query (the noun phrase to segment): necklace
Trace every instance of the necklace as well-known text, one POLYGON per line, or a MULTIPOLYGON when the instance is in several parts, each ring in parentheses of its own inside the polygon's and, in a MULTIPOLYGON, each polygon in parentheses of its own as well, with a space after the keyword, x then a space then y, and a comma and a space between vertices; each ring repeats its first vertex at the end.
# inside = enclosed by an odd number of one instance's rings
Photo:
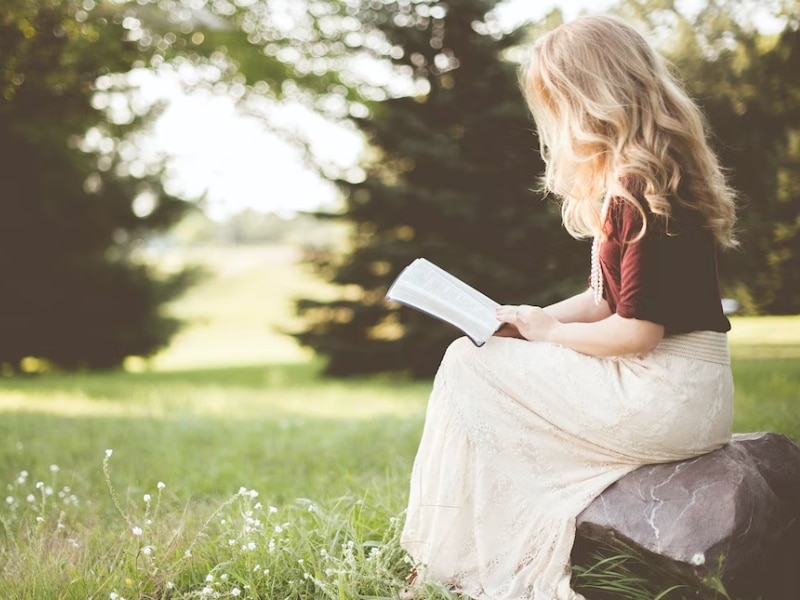
POLYGON ((605 196, 601 210, 600 219, 600 231, 597 232, 593 239, 591 254, 590 284, 593 290, 593 297, 595 305, 600 305, 603 299, 603 277, 600 262, 600 247, 602 243, 602 228, 604 227, 610 202, 611 196, 610 191, 605 196))

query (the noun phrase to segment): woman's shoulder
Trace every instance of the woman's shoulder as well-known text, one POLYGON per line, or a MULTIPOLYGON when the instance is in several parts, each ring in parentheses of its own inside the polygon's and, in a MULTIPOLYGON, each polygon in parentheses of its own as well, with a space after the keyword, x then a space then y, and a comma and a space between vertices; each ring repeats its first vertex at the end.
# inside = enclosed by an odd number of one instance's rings
POLYGON ((618 242, 631 241, 639 238, 644 225, 645 219, 650 223, 652 215, 643 196, 629 189, 630 197, 616 195, 612 196, 609 201, 607 217, 605 223, 605 229, 609 240, 618 242))
MULTIPOLYGON (((679 202, 676 198, 668 197, 670 216, 655 213, 652 209, 645 196, 645 186, 642 181, 632 176, 622 176, 620 182, 628 193, 627 197, 619 195, 612 197, 609 209, 609 225, 622 234, 634 233, 634 240, 642 229, 645 220, 647 224, 645 235, 652 238, 670 237, 690 235, 697 233, 701 228, 697 212, 686 206, 686 202, 679 202)), ((621 235, 622 239, 633 239, 629 236, 621 235)), ((681 192, 685 193, 686 188, 682 186, 681 192)))

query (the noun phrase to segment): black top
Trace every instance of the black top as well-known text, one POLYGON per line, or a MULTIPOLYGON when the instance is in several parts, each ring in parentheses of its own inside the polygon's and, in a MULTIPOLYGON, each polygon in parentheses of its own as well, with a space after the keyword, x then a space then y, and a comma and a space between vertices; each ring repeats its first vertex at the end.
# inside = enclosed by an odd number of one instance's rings
POLYGON ((674 206, 667 231, 667 220, 650 212, 648 205, 642 198, 638 198, 647 215, 648 225, 645 236, 636 241, 642 226, 642 218, 635 206, 620 198, 613 198, 610 203, 605 228, 607 239, 601 245, 599 254, 604 286, 604 296, 613 312, 623 317, 651 321, 665 326, 665 336, 701 330, 724 332, 730 331, 730 323, 722 309, 717 263, 717 248, 713 233, 698 224, 698 215, 692 211, 674 206))

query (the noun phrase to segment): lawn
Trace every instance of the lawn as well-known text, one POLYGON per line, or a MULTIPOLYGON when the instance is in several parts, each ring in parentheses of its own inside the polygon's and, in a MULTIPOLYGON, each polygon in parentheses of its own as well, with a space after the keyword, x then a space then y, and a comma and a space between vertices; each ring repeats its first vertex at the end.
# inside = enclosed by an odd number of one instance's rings
MULTIPOLYGON (((0 509, 0 597, 28 600, 132 598, 390 598, 401 585, 406 568, 396 544, 411 463, 420 435, 429 383, 383 378, 336 381, 321 379, 317 362, 279 330, 294 327, 290 300, 297 295, 330 293, 283 249, 251 248, 203 255, 217 272, 172 308, 192 322, 171 347, 150 362, 132 361, 127 372, 20 377, 0 379, 0 483, 7 486, 0 509)), ((781 318, 735 318, 731 339, 736 390, 736 431, 774 430, 800 439, 800 317, 781 318)), ((430 590, 430 598, 448 598, 447 592, 430 590)))

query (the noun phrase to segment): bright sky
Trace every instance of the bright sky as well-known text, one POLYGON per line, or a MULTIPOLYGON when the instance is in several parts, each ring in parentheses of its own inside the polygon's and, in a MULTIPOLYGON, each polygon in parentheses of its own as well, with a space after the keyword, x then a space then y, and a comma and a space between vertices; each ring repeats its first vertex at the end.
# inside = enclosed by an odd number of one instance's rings
MULTIPOLYGON (((152 151, 162 152, 169 156, 170 176, 165 184, 169 192, 185 197, 198 198, 205 190, 208 212, 212 218, 221 218, 249 207, 257 210, 283 213, 335 206, 337 197, 334 187, 303 166, 296 150, 269 132, 262 121, 238 114, 233 99, 206 94, 185 95, 175 82, 146 80, 141 83, 143 96, 168 100, 169 105, 155 125, 154 135, 150 141, 152 151)), ((282 116, 284 120, 296 119, 298 127, 312 127, 314 151, 321 157, 343 166, 356 164, 362 146, 356 134, 297 111, 288 111, 282 116)), ((560 6, 567 21, 582 11, 598 12, 608 8, 613 0, 565 0, 546 2, 535 0, 508 0, 498 13, 500 19, 510 25, 541 18, 555 6, 560 6)), ((680 4, 686 8, 696 4, 697 0, 684 0, 680 4)))
MULTIPOLYGON (((167 190, 183 197, 198 198, 204 194, 210 216, 220 218, 249 207, 259 210, 286 213, 336 205, 337 196, 335 188, 303 165, 296 150, 269 132, 261 119, 239 115, 233 99, 205 94, 185 95, 175 81, 144 79, 139 84, 144 98, 167 100, 168 106, 154 125, 154 135, 149 141, 149 150, 169 155, 169 174, 166 184, 167 190)), ((362 147, 359 137, 354 133, 317 120, 313 140, 315 152, 323 158, 344 166, 356 164, 362 147)), ((611 0, 562 0, 558 3, 527 0, 509 0, 498 16, 509 24, 540 18, 556 5, 560 5, 568 20, 583 9, 602 10, 611 4, 611 0)), ((296 117, 305 127, 310 116, 296 112, 296 117)))

